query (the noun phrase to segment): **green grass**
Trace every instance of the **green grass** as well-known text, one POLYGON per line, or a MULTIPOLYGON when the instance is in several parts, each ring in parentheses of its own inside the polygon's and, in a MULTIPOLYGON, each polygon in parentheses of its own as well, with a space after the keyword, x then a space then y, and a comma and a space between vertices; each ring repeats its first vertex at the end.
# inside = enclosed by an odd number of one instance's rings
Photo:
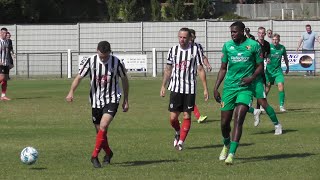
MULTIPOLYGON (((245 123, 242 137, 233 166, 227 166, 222 162, 218 161, 218 156, 221 150, 220 115, 219 105, 213 101, 212 96, 209 102, 204 102, 200 86, 197 97, 197 103, 202 114, 208 115, 207 123, 198 124, 194 120, 183 151, 178 153, 172 146, 174 132, 168 121, 169 113, 167 109, 169 92, 165 98, 159 97, 161 78, 130 78, 130 108, 128 113, 123 113, 119 111, 109 130, 109 142, 114 152, 112 164, 101 169, 94 169, 89 161, 95 142, 95 132, 91 120, 91 109, 88 102, 88 81, 84 80, 76 91, 75 100, 72 104, 64 102, 72 80, 61 79, 43 80, 30 80, 16 79, 9 81, 8 96, 13 100, 8 102, 0 102, 0 110, 1 114, 0 123, 0 179, 147 179, 318 179, 320 156, 320 138, 319 134, 320 124, 320 79, 291 76, 286 78, 286 103, 287 113, 279 113, 278 106, 278 95, 275 87, 270 91, 269 102, 275 109, 284 129, 284 134, 280 136, 273 136, 274 127, 266 115, 261 115, 262 121, 258 128, 253 126, 253 116, 248 114, 245 123), (39 158, 36 164, 28 166, 20 162, 20 151, 27 146, 34 146, 39 152, 39 158)), ((216 77, 210 77, 208 80, 210 96, 216 77)), ((102 150, 100 158, 105 154, 102 150)))

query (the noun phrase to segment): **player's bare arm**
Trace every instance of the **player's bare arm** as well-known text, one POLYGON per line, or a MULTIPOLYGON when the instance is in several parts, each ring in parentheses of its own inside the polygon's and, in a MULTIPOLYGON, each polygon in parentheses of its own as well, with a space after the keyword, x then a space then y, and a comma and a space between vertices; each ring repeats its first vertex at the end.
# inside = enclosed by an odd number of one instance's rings
POLYGON ((298 44, 297 50, 295 51, 299 51, 300 48, 303 40, 304 39, 300 38, 298 44))
POLYGON ((74 97, 74 93, 80 83, 82 79, 83 78, 79 75, 77 75, 75 79, 73 81, 68 94, 66 98, 66 99, 68 102, 72 102, 74 97))
POLYGON ((221 96, 218 90, 226 74, 227 70, 227 63, 222 62, 221 65, 220 69, 218 73, 217 79, 214 87, 214 96, 215 100, 219 103, 221 102, 221 96))
POLYGON ((129 93, 129 84, 127 76, 125 76, 121 78, 122 82, 122 86, 124 95, 123 104, 122 103, 123 112, 127 112, 129 109, 128 95, 129 93))
POLYGON ((289 70, 289 63, 288 59, 287 54, 285 51, 284 53, 283 57, 284 55, 284 60, 286 65, 286 69, 285 74, 288 74, 289 70))
POLYGON ((167 83, 172 72, 172 65, 166 65, 166 67, 164 73, 162 84, 160 92, 160 96, 163 97, 165 97, 166 87, 165 89, 166 83, 167 83))
POLYGON ((198 71, 200 79, 201 79, 204 90, 204 97, 205 101, 207 101, 209 97, 208 92, 206 77, 206 74, 204 69, 202 65, 199 65, 198 67, 198 71))
POLYGON ((204 65, 206 66, 208 72, 209 70, 211 73, 212 69, 212 68, 209 62, 207 57, 205 56, 203 56, 204 65))

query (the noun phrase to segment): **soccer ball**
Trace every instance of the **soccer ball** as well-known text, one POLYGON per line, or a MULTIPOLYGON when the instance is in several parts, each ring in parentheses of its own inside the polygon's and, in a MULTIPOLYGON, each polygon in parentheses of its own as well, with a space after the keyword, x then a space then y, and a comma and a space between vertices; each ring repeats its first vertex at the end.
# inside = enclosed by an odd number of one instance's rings
POLYGON ((29 165, 33 164, 37 161, 38 157, 38 153, 36 149, 32 147, 25 147, 21 152, 20 157, 21 161, 25 164, 29 165))

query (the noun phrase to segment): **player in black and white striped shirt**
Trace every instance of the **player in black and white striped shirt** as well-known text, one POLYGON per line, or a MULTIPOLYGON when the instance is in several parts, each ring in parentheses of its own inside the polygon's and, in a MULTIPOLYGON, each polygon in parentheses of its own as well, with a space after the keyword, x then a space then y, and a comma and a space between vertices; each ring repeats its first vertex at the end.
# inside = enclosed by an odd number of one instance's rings
POLYGON ((171 126, 175 129, 176 133, 174 141, 174 145, 177 150, 182 150, 183 143, 185 140, 189 131, 191 123, 191 112, 193 111, 195 103, 196 85, 196 76, 198 72, 204 88, 204 95, 206 102, 208 98, 208 92, 207 88, 206 75, 203 66, 202 57, 201 52, 199 47, 190 43, 191 38, 191 34, 189 28, 181 28, 178 33, 179 45, 174 46, 168 51, 167 65, 165 69, 163 80, 160 92, 160 96, 164 97, 166 91, 165 87, 169 79, 169 83, 168 90, 171 90, 170 97, 169 109, 170 113, 170 120, 171 126), (181 112, 183 112, 183 117, 182 130, 180 134, 180 126, 178 118, 181 112))
POLYGON ((7 40, 6 38, 7 30, 8 32, 7 28, 1 28, 0 37, 0 79, 3 79, 1 83, 1 85, 2 91, 0 100, 10 100, 6 95, 7 87, 7 83, 9 72, 9 65, 10 65, 8 56, 9 52, 9 48, 8 50, 9 45, 7 40))
POLYGON ((98 159, 98 155, 101 149, 105 150, 106 154, 103 161, 103 164, 109 164, 113 154, 108 144, 107 135, 107 129, 116 114, 120 100, 121 94, 119 86, 119 79, 121 77, 124 96, 122 107, 124 112, 127 112, 129 107, 128 100, 129 85, 125 67, 118 58, 110 54, 111 50, 110 44, 106 41, 102 41, 98 43, 97 54, 87 59, 82 67, 80 68, 79 73, 72 83, 71 87, 66 99, 69 103, 73 101, 74 93, 82 78, 89 75, 90 79, 90 101, 92 108, 92 118, 97 132, 95 148, 92 154, 91 161, 95 168, 100 168, 101 165, 98 159))

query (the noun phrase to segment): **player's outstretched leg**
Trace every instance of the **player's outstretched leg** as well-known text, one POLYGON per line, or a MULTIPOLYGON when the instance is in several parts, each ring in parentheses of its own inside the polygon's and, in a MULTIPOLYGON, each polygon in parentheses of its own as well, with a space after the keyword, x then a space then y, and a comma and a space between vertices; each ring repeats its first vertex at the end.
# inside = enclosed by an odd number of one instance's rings
POLYGON ((280 124, 276 114, 274 110, 268 103, 266 99, 259 99, 260 104, 265 108, 266 112, 266 114, 267 114, 274 125, 275 127, 275 135, 281 135, 282 133, 282 125, 280 124))
POLYGON ((207 116, 202 116, 197 106, 198 105, 194 105, 194 111, 193 112, 196 118, 198 123, 200 123, 204 122, 207 118, 207 116))

